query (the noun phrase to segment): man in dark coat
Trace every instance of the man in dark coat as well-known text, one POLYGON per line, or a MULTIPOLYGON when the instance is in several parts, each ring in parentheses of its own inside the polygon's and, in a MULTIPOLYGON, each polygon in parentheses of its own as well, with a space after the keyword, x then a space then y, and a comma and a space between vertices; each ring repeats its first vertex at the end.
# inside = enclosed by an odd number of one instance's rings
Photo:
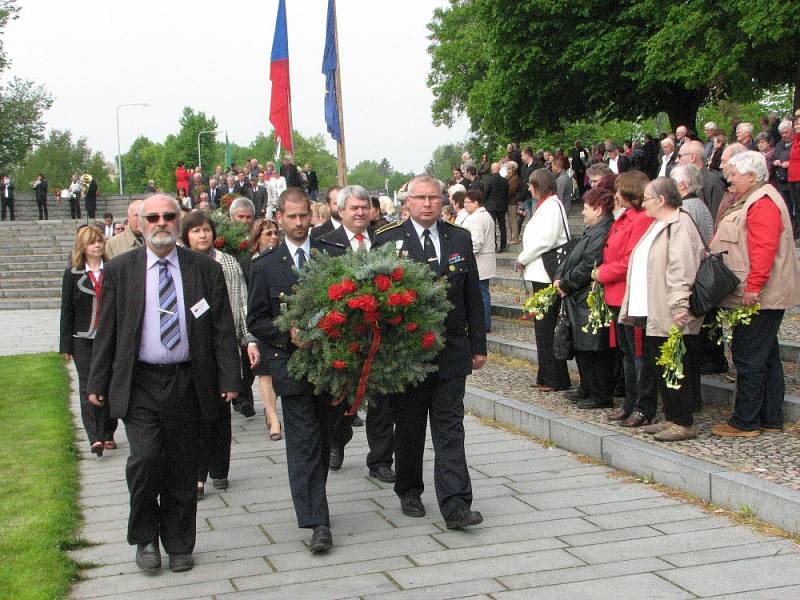
POLYGON ((87 393, 89 402, 101 407, 108 400, 111 418, 123 418, 130 446, 126 474, 131 499, 127 542, 137 546, 136 563, 144 571, 160 569, 159 536, 169 556, 169 568, 175 572, 191 569, 196 527, 199 420, 216 420, 239 390, 239 359, 233 320, 224 277, 220 265, 202 254, 176 247, 181 211, 174 198, 156 194, 145 200, 140 211, 147 246, 119 255, 104 268, 99 331, 94 343, 87 393))
POLYGON ((297 167, 293 162, 290 156, 286 155, 283 159, 280 169, 280 173, 286 180, 287 187, 296 187, 303 188, 304 186, 303 180, 297 167))
MULTIPOLYGON (((349 251, 369 251, 374 236, 369 229, 370 197, 366 189, 361 186, 355 185, 343 188, 337 196, 338 210, 342 220, 342 226, 319 238, 321 249, 332 256, 340 256, 349 251)), ((393 460, 393 426, 390 410, 386 398, 370 398, 366 419, 366 432, 369 450, 366 460, 369 476, 390 484, 395 481, 395 475, 391 467, 393 460)), ((341 415, 333 421, 331 431, 331 447, 330 468, 335 471, 342 467, 345 447, 352 437, 352 417, 341 415)))
POLYGON ((38 211, 38 216, 39 220, 48 220, 47 194, 48 186, 47 180, 43 174, 39 173, 33 185, 34 193, 38 211))
POLYGON ((308 236, 311 221, 310 200, 302 189, 291 187, 279 196, 277 217, 285 234, 285 240, 271 251, 263 254, 253 261, 251 271, 247 323, 249 331, 256 337, 264 349, 263 356, 269 361, 274 390, 281 398, 283 410, 289 483, 299 527, 313 529, 309 550, 313 553, 327 552, 332 546, 326 486, 330 456, 330 419, 333 412, 330 396, 314 395, 312 385, 306 380, 297 380, 288 373, 287 363, 298 344, 296 328, 287 333, 279 330, 273 321, 279 314, 283 295, 290 295, 298 277, 297 269, 302 268, 319 244, 308 236))
POLYGON ((82 181, 85 185, 84 198, 85 206, 88 217, 92 220, 95 219, 96 213, 97 191, 97 184, 94 178, 88 174, 84 174, 82 177, 82 181))
POLYGON ((326 202, 330 210, 330 215, 326 222, 316 227, 312 228, 310 234, 313 239, 317 239, 341 227, 341 219, 338 211, 337 196, 341 186, 333 186, 326 192, 326 202))
POLYGON ((310 164, 304 164, 303 172, 306 182, 306 189, 312 202, 316 202, 319 189, 318 177, 316 171, 312 169, 310 164))
POLYGON ((528 184, 529 177, 536 168, 532 148, 526 147, 522 152, 522 162, 519 166, 519 175, 520 183, 517 189, 517 202, 523 202, 528 215, 532 215, 532 198, 528 184))
POLYGON ((255 210, 255 217, 260 218, 264 216, 266 200, 266 188, 258 185, 258 181, 257 178, 251 181, 251 185, 247 196, 253 203, 255 210))
POLYGON ((487 179, 485 186, 485 196, 484 207, 491 215, 500 234, 500 243, 499 252, 505 252, 507 249, 506 215, 508 207, 508 182, 500 173, 500 163, 492 163, 491 168, 492 175, 487 179))
POLYGON ((428 376, 422 383, 399 394, 389 396, 395 425, 395 452, 396 478, 394 489, 400 500, 402 512, 407 516, 422 517, 426 513, 420 497, 424 489, 422 473, 427 423, 429 413, 435 455, 434 480, 439 507, 448 529, 457 529, 481 523, 483 518, 479 512, 471 510, 472 490, 464 450, 463 403, 466 376, 474 369, 482 368, 486 360, 486 336, 478 274, 469 231, 441 219, 442 205, 442 191, 440 181, 423 174, 409 182, 406 205, 410 213, 410 219, 387 226, 376 233, 374 247, 390 244, 399 246, 398 251, 412 260, 427 263, 436 274, 448 280, 448 300, 452 305, 445 322, 445 346, 437 358, 438 371, 428 376))
POLYGON ((8 175, 4 175, 0 187, 0 196, 2 204, 2 220, 5 221, 7 212, 9 212, 10 220, 15 222, 15 200, 14 195, 15 187, 8 175))

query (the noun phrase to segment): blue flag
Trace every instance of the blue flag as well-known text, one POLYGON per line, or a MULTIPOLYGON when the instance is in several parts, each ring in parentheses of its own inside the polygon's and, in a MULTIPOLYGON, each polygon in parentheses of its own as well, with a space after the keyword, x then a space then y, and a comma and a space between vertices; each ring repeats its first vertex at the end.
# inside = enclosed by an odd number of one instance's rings
POLYGON ((328 0, 326 39, 322 67, 322 72, 326 77, 326 92, 324 104, 325 118, 328 131, 336 142, 341 141, 341 133, 339 120, 338 101, 336 91, 336 71, 338 58, 335 37, 335 0, 328 0))

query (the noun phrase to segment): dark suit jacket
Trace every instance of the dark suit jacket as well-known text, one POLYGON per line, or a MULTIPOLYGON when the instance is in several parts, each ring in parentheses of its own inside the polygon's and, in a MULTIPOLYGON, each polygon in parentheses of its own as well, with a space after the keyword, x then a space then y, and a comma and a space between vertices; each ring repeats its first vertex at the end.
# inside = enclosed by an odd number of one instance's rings
POLYGON ((317 191, 319 188, 318 177, 315 170, 311 170, 307 172, 307 179, 306 183, 308 192, 317 191))
POLYGON ((246 181, 244 184, 241 184, 237 181, 234 185, 232 193, 240 195, 245 197, 249 197, 249 192, 251 188, 250 183, 246 181))
MULTIPOLYGON (((617 167, 620 174, 628 171, 631 169, 630 160, 625 154, 619 153, 618 156, 617 167)), ((604 161, 606 165, 609 165, 610 159, 607 159, 604 161)))
POLYGON ((207 192, 209 195, 209 202, 214 206, 219 206, 221 200, 227 193, 227 187, 222 185, 218 185, 214 190, 214 194, 212 198, 212 189, 208 188, 207 192))
MULTIPOLYGON (((441 260, 436 274, 446 278, 448 283, 448 299, 453 306, 448 313, 445 323, 445 346, 437 358, 439 379, 463 377, 471 373, 472 355, 486 355, 486 339, 482 297, 480 293, 478 271, 472 248, 471 234, 467 229, 439 220, 437 224, 439 235, 441 260)), ((391 225, 377 232, 373 240, 373 248, 402 241, 401 252, 408 252, 408 258, 425 263, 424 251, 412 222, 410 218, 405 222, 391 225)))
POLYGON ((89 184, 86 191, 85 197, 85 201, 96 201, 97 189, 97 184, 95 179, 93 178, 89 184))
POLYGON ((251 187, 248 191, 247 196, 254 204, 256 217, 262 216, 266 199, 266 189, 258 186, 255 187, 251 187))
POLYGON ((330 216, 327 221, 321 225, 315 227, 310 230, 310 237, 313 239, 318 239, 323 236, 335 230, 335 228, 332 223, 330 216))
MULTIPOLYGON (((232 314, 222 269, 218 263, 205 255, 178 247, 177 251, 181 273, 190 357, 194 381, 203 416, 206 420, 216 420, 227 407, 219 395, 224 391, 237 391, 240 387, 240 361, 232 314), (189 309, 203 298, 211 308, 197 319, 189 309)), ((102 325, 95 340, 87 393, 103 394, 110 402, 111 417, 124 418, 128 410, 135 364, 138 359, 145 303, 146 261, 146 248, 140 248, 120 255, 106 265, 103 280, 100 321, 102 325)))
POLYGON ((6 188, 8 191, 9 201, 13 203, 15 199, 15 185, 12 183, 10 183, 6 186, 0 184, 0 197, 5 198, 6 188))
POLYGON ((304 188, 303 180, 296 165, 291 163, 285 166, 282 164, 279 171, 281 176, 285 177, 287 187, 295 187, 304 188))
MULTIPOLYGON (((277 395, 311 395, 314 387, 306 380, 298 381, 289 375, 287 367, 288 361, 296 347, 291 343, 289 333, 280 331, 274 323, 274 319, 280 314, 280 306, 283 301, 282 294, 289 297, 298 278, 293 259, 285 242, 282 242, 272 250, 260 255, 251 264, 247 322, 248 330, 257 338, 263 349, 262 360, 269 360, 273 386, 277 395)), ((312 250, 320 248, 312 238, 311 245, 312 250)))
POLYGON ((47 195, 48 185, 46 179, 42 179, 41 181, 37 181, 34 187, 34 191, 36 200, 43 201, 47 200, 47 195))
POLYGON ((340 256, 344 254, 352 247, 343 226, 338 229, 333 230, 322 236, 316 238, 321 250, 332 256, 340 256))
POLYGON ((60 332, 59 352, 73 354, 73 336, 77 334, 80 337, 92 338, 97 327, 96 316, 96 292, 91 279, 83 268, 67 268, 64 273, 62 281, 60 332))
POLYGON ((505 211, 508 206, 508 183, 506 179, 498 173, 493 173, 487 180, 485 186, 485 198, 484 205, 487 211, 505 211))

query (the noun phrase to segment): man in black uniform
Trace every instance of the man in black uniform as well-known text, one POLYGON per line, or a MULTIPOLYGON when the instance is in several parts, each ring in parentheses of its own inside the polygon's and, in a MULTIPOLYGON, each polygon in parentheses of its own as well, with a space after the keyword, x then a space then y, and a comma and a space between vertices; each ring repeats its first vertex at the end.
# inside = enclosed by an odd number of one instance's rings
POLYGON ((279 315, 283 295, 290 295, 298 277, 297 269, 302 268, 309 258, 311 249, 319 246, 307 236, 311 223, 310 199, 302 189, 290 187, 279 196, 277 216, 285 233, 285 240, 271 251, 263 254, 253 261, 251 269, 247 324, 249 330, 264 347, 263 358, 270 361, 273 387, 282 400, 289 481, 299 527, 314 529, 308 550, 314 553, 327 552, 332 546, 326 488, 330 450, 329 421, 331 412, 330 397, 315 395, 311 384, 306 380, 296 380, 288 374, 287 363, 297 345, 297 331, 294 327, 289 333, 281 332, 272 321, 279 315))
POLYGON ((464 448, 463 403, 466 376, 474 369, 481 369, 486 361, 486 341, 482 299, 480 294, 478 272, 472 249, 471 237, 468 230, 441 220, 443 200, 441 182, 424 174, 409 182, 406 206, 411 214, 409 220, 387 226, 376 233, 373 247, 394 243, 403 256, 429 265, 438 276, 448 280, 448 300, 453 305, 445 321, 445 346, 437 358, 438 372, 431 374, 419 385, 389 398, 395 425, 395 449, 396 481, 394 489, 400 498, 403 514, 420 518, 426 514, 420 498, 424 488, 422 476, 426 428, 429 412, 435 456, 434 481, 439 507, 448 529, 458 529, 483 522, 481 513, 471 510, 472 492, 464 448))
MULTIPOLYGON (((322 250, 333 256, 340 256, 350 250, 370 251, 372 235, 368 229, 370 222, 370 195, 361 185, 345 186, 337 195, 337 208, 342 222, 342 226, 317 239, 322 250)), ((369 450, 366 460, 369 471, 369 476, 390 484, 395 481, 395 475, 391 468, 393 451, 392 443, 393 429, 390 410, 386 398, 372 398, 369 400, 366 421, 366 432, 369 450)), ((353 416, 342 415, 332 421, 330 469, 335 470, 341 469, 345 447, 352 437, 353 416)))

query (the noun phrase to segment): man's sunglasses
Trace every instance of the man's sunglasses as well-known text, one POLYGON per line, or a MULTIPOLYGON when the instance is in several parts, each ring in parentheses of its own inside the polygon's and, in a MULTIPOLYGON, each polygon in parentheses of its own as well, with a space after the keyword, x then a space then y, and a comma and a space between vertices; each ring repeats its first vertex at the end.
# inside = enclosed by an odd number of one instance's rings
POLYGON ((163 218, 165 222, 170 222, 174 221, 177 217, 177 213, 173 212, 167 212, 162 214, 150 214, 144 215, 144 219, 149 223, 153 224, 158 223, 160 218, 163 218))

